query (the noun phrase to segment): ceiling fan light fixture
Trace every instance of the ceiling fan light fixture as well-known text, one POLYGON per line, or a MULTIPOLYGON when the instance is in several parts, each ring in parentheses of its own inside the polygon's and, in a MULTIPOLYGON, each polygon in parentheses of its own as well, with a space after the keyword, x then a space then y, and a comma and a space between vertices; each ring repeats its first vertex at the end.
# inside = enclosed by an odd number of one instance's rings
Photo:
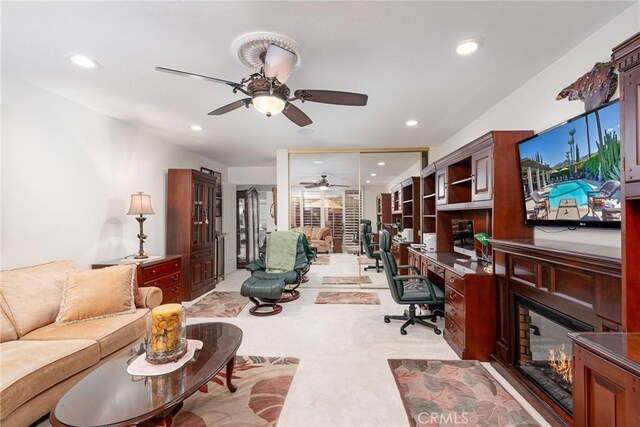
POLYGON ((329 187, 325 185, 322 185, 318 186, 318 188, 319 190, 324 192, 324 191, 328 190, 329 187))
POLYGON ((276 115, 284 110, 286 103, 286 99, 279 93, 275 91, 272 95, 268 92, 259 92, 253 94, 252 102, 255 108, 260 112, 268 116, 276 115))

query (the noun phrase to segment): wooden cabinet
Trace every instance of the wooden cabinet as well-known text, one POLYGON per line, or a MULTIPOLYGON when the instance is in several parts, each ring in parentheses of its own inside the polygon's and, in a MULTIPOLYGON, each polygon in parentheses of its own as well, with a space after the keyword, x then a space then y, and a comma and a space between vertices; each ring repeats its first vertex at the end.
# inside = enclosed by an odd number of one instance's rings
MULTIPOLYGON (((640 109, 640 32, 634 36, 613 49, 614 57, 620 74, 621 126, 623 144, 622 148, 624 159, 624 181, 628 183, 640 181, 640 134, 637 113, 640 109)), ((627 192, 626 196, 640 196, 640 193, 635 192, 631 194, 627 192)), ((634 185, 634 189, 639 188, 634 185)))
POLYGON ((472 200, 473 201, 491 200, 492 196, 492 148, 489 147, 472 154, 471 159, 472 194, 471 192, 472 200))
POLYGON ((599 334, 569 334, 574 341, 573 352, 575 365, 573 391, 573 427, 624 427, 640 425, 640 343, 640 336, 636 334, 612 333, 604 337, 599 334))
MULTIPOLYGON (((164 257, 152 259, 148 261, 144 261, 137 262, 137 266, 136 279, 140 287, 154 286, 160 288, 163 293, 163 297, 162 304, 173 303, 180 303, 182 299, 182 257, 169 255, 164 257)), ((130 261, 116 260, 103 262, 93 264, 91 268, 96 269, 117 265, 130 264, 130 261)))
POLYGON ((409 244, 393 240, 391 247, 391 252, 395 259, 398 265, 408 265, 408 252, 409 244))
POLYGON ((448 203, 447 192, 447 168, 442 168, 444 169, 437 170, 435 179, 436 181, 436 205, 445 205, 448 203))
POLYGON ((619 70, 620 82, 620 95, 622 170, 621 177, 623 185, 622 241, 623 277, 624 288, 623 293, 623 328, 629 332, 640 332, 640 265, 637 261, 637 255, 640 251, 640 217, 640 125, 639 121, 640 107, 640 32, 613 49, 613 55, 619 70))
POLYGON ((220 186, 217 182, 218 176, 187 169, 170 169, 168 173, 167 247, 167 251, 182 255, 182 275, 183 279, 182 300, 191 300, 214 288, 217 280, 217 261, 216 250, 217 236, 220 231, 216 227, 216 202, 219 198, 220 186))
POLYGON ((259 224, 258 211, 259 207, 258 192, 254 187, 249 189, 237 191, 237 198, 236 202, 237 210, 237 267, 241 269, 258 258, 259 246, 259 224))
POLYGON ((392 223, 392 213, 391 215, 392 208, 391 193, 381 193, 376 196, 376 229, 378 232, 382 229, 381 224, 388 224, 392 223))
POLYGON ((431 165, 423 169, 421 173, 422 185, 422 233, 435 233, 436 229, 436 175, 435 166, 431 165))

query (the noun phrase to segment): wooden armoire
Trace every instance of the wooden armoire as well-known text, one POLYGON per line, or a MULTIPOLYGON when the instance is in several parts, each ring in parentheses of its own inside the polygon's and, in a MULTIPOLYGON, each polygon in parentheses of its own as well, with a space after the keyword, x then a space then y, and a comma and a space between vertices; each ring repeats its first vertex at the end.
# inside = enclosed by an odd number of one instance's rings
POLYGON ((182 255, 182 275, 183 279, 182 296, 182 301, 189 301, 194 299, 215 287, 217 275, 216 268, 216 236, 222 231, 216 229, 216 200, 220 187, 216 181, 220 177, 206 173, 188 169, 169 169, 168 174, 167 238, 167 253, 172 254, 182 255))

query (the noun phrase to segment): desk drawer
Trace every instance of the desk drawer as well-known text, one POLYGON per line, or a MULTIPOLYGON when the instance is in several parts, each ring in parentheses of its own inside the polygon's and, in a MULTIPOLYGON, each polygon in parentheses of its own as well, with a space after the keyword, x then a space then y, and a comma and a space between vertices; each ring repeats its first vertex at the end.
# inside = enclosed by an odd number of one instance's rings
POLYGON ((445 270, 445 284, 463 294, 465 293, 464 284, 464 278, 453 273, 449 270, 445 270))
POLYGON ((445 316, 457 325, 463 330, 465 325, 465 313, 457 308, 452 304, 446 304, 445 307, 445 316))
POLYGON ((179 259, 170 261, 159 264, 148 266, 143 266, 143 275, 145 284, 150 281, 157 278, 168 275, 168 274, 181 271, 181 260, 179 259))
POLYGON ((182 292, 180 282, 174 286, 162 289, 163 297, 162 304, 173 303, 180 303, 182 298, 181 294, 182 292))
POLYGON ((439 277, 443 279, 445 278, 445 268, 431 261, 427 261, 427 270, 430 271, 439 277))
POLYGON ((445 284, 445 305, 453 305, 464 313, 464 309, 465 311, 464 304, 464 295, 458 292, 452 288, 445 284))
POLYGON ((164 290, 171 287, 175 285, 180 285, 181 281, 181 272, 179 271, 170 275, 155 279, 149 280, 145 277, 144 286, 154 286, 164 290))
POLYGON ((445 333, 449 334, 454 337, 456 341, 460 343, 464 349, 464 329, 463 329, 457 325, 447 317, 445 317, 445 333))

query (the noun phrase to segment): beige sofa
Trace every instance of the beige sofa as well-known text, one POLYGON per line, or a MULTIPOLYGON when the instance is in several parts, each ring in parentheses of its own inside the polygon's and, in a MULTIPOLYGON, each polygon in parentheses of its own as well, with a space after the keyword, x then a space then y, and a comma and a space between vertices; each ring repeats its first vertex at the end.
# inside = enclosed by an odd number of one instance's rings
POLYGON ((329 253, 332 247, 332 241, 331 230, 327 227, 301 227, 292 229, 292 231, 296 231, 301 232, 305 234, 309 243, 317 247, 319 253, 329 253))
POLYGON ((119 350, 142 338, 146 329, 146 312, 162 302, 162 292, 158 287, 139 288, 140 304, 135 313, 85 321, 64 326, 56 326, 54 322, 60 306, 63 285, 68 271, 80 269, 73 261, 56 261, 46 264, 0 272, 0 306, 1 310, 0 349, 0 423, 3 427, 27 426, 50 412, 63 394, 73 385, 119 350))

